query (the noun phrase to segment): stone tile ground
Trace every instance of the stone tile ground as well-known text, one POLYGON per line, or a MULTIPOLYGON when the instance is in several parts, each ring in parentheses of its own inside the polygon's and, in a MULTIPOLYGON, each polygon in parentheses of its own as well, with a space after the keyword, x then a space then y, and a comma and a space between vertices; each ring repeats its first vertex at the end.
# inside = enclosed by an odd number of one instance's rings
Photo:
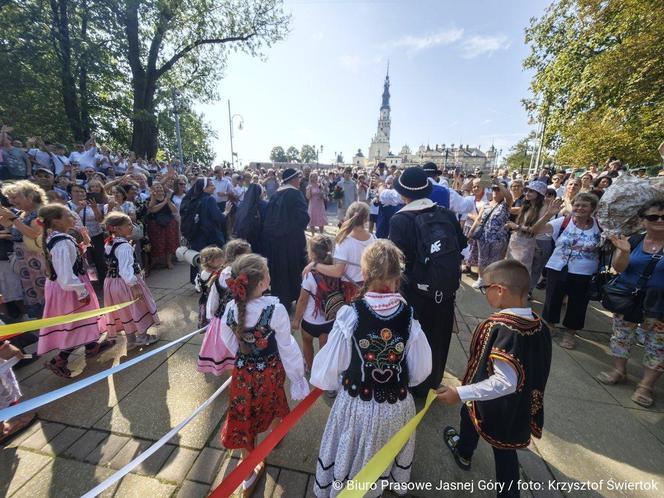
MULTIPOLYGON (((39 422, 0 451, 0 496, 66 498, 80 496, 139 454, 210 396, 226 380, 196 373, 196 356, 202 337, 197 337, 92 387, 38 410, 39 422)), ((604 311, 593 307, 589 312, 588 329, 582 333, 578 349, 569 352, 554 344, 554 358, 545 401, 545 435, 519 454, 524 481, 544 482, 544 490, 525 492, 524 496, 561 496, 560 492, 548 489, 548 481, 564 483, 604 480, 602 491, 561 494, 573 496, 660 496, 664 485, 664 391, 659 387, 655 407, 646 411, 631 402, 629 398, 642 370, 638 347, 629 367, 628 385, 605 387, 594 380, 595 373, 611 364, 608 355, 609 320, 604 311), (608 488, 607 480, 656 483, 659 491, 635 490, 622 493, 608 488)), ((125 497, 204 497, 236 466, 238 455, 221 448, 218 438, 227 400, 224 394, 166 446, 103 495, 125 497)), ((268 472, 254 496, 267 497, 311 497, 318 446, 332 401, 322 396, 267 460, 268 472)), ((473 495, 493 496, 492 492, 477 490, 481 481, 493 478, 493 457, 489 446, 481 442, 469 473, 456 468, 442 444, 442 427, 458 424, 458 409, 434 404, 418 430, 417 450, 412 473, 413 482, 472 481, 476 485, 473 495)), ((147 280, 158 300, 162 324, 158 329, 163 343, 195 330, 197 296, 186 282, 188 268, 179 263, 173 271, 156 271, 147 280)), ((456 383, 463 374, 472 330, 490 311, 480 294, 469 288, 470 280, 465 280, 457 300, 457 333, 453 338, 444 382, 456 383)), ((26 399, 70 383, 45 371, 39 361, 17 371, 26 399)), ((138 350, 127 354, 122 340, 100 358, 87 363, 80 354, 71 364, 79 379, 144 353, 138 350)), ((416 491, 412 496, 442 496, 440 491, 416 491)), ((542 305, 536 294, 535 310, 542 305)))

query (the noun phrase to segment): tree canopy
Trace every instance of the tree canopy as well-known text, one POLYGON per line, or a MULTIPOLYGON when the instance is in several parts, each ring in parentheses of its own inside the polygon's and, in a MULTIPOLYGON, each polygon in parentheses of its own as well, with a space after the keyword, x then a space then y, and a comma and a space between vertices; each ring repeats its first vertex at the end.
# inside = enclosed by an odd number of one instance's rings
MULTIPOLYGON (((217 98, 217 86, 225 71, 228 53, 241 50, 251 56, 262 56, 265 50, 287 35, 290 17, 283 12, 282 0, 51 0, 1 0, 0 5, 0 64, 3 68, 0 78, 5 91, 0 106, 0 121, 13 125, 18 134, 41 135, 57 141, 81 141, 94 134, 125 149, 147 157, 155 155, 159 143, 165 139, 166 113, 171 106, 170 93, 173 88, 179 88, 186 107, 190 109, 193 101, 209 101, 217 98)), ((193 125, 201 139, 210 132, 199 115, 190 112, 182 119, 193 125)))
POLYGON ((541 18, 533 18, 525 33, 531 52, 524 62, 524 68, 535 70, 531 85, 532 96, 523 102, 533 118, 539 121, 547 120, 544 145, 556 150, 556 162, 579 166, 601 161, 615 154, 632 165, 656 163, 660 159, 656 149, 664 134, 664 51, 660 42, 664 37, 664 3, 659 0, 556 0, 541 18))

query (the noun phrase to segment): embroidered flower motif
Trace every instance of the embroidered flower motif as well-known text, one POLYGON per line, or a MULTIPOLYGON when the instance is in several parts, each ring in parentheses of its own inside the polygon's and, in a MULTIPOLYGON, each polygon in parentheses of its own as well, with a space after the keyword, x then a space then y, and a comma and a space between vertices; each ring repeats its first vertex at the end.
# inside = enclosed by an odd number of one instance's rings
POLYGON ((398 357, 394 352, 390 352, 387 357, 389 362, 393 363, 397 361, 398 357))
POLYGON ((360 348, 365 349, 366 349, 370 346, 370 342, 366 339, 361 339, 359 342, 359 344, 360 348))
POLYGON ((389 341, 392 337, 392 331, 389 329, 385 328, 381 330, 380 333, 381 338, 385 341, 389 341))
POLYGON ((261 338, 256 341, 256 345, 259 349, 263 349, 267 348, 268 344, 268 343, 267 339, 263 338, 261 338))
POLYGON ((374 361, 376 358, 375 354, 371 352, 365 354, 365 359, 368 361, 374 361))
POLYGON ((256 363, 256 369, 261 372, 265 370, 267 366, 265 362, 261 360, 256 363))
POLYGON ((395 349, 398 353, 402 353, 404 350, 404 346, 403 342, 400 342, 395 345, 395 349))
POLYGON ((240 358, 239 357, 236 364, 238 368, 242 368, 244 367, 245 363, 244 359, 240 358))

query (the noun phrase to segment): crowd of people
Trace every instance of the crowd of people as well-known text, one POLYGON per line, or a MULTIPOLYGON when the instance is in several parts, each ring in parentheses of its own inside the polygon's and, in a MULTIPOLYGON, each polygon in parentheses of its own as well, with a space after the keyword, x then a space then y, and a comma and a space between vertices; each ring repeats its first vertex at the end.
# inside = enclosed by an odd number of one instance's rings
MULTIPOLYGON (((128 349, 148 346, 158 339, 147 331, 159 322, 157 308, 143 277, 156 266, 172 269, 176 250, 182 243, 199 253, 199 265, 191 267, 190 280, 200 292, 198 324, 208 326, 198 359, 198 371, 215 375, 231 371, 230 402, 221 437, 224 447, 250 453, 258 435, 278 423, 289 411, 283 383, 289 378, 291 399, 304 399, 313 384, 335 399, 321 443, 314 491, 318 497, 336 495, 331 482, 352 478, 415 412, 414 398, 425 398, 432 388, 443 403, 462 403, 460 429, 445 428, 445 441, 460 468, 467 470, 480 436, 493 445, 497 480, 506 484, 519 479, 516 449, 529 445, 530 437, 542 435, 543 397, 551 360, 551 336, 560 331, 562 348, 574 349, 603 262, 602 228, 594 216, 599 199, 625 170, 619 160, 608 161, 604 170, 558 171, 544 169, 528 179, 502 169, 494 174, 441 169, 433 163, 403 168, 380 163, 374 168, 343 167, 329 170, 199 167, 113 154, 92 139, 67 156, 64 146, 31 139, 25 149, 5 127, 1 131, 0 284, 2 320, 13 322, 98 309, 98 294, 106 306, 132 301, 129 307, 99 317, 39 330, 37 354, 59 351, 45 366, 58 376, 71 377, 67 358, 76 347, 84 347, 88 359, 113 345, 118 333, 126 333, 128 349), (455 298, 464 272, 476 277, 473 286, 499 311, 476 329, 463 387, 441 386, 454 325, 455 298), (546 290, 541 317, 532 312, 531 301, 535 287, 546 290), (325 231, 332 217, 339 220, 335 238, 325 231), (292 332, 302 337, 301 350, 292 332)), ((664 369, 664 199, 654 197, 638 210, 644 232, 631 237, 612 235, 614 279, 602 302, 614 314, 611 344, 615 369, 597 374, 605 385, 626 381, 626 362, 637 339, 645 344, 644 374, 631 399, 645 408, 653 404, 652 388, 664 369)), ((408 482, 415 446, 413 435, 384 476, 396 483, 408 482)), ((2 346, 2 361, 21 356, 31 334, 25 334, 2 346)), ((248 496, 266 467, 261 463, 242 484, 248 496)), ((9 437, 31 420, 4 421, 2 438, 9 437)), ((4 407, 21 396, 15 380, 1 398, 4 407)), ((518 496, 517 486, 506 488, 502 496, 518 496)))

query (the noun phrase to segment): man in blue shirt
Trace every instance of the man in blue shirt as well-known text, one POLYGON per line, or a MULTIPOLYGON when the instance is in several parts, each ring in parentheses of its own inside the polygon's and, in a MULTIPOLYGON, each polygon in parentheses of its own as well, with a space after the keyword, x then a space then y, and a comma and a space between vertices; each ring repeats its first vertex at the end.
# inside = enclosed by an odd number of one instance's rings
POLYGON ((448 188, 437 184, 435 180, 436 175, 440 175, 441 171, 437 168, 436 164, 432 162, 425 163, 422 168, 427 175, 433 187, 431 192, 428 197, 431 200, 439 206, 449 209, 450 205, 450 194, 448 188))

